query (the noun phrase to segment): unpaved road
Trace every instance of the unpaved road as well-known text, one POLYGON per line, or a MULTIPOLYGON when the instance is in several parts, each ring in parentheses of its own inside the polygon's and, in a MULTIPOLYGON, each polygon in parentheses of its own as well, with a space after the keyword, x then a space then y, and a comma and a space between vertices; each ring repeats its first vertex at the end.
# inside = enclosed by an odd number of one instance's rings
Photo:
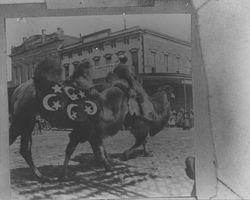
POLYGON ((111 198, 109 199, 140 197, 152 197, 189 196, 192 189, 193 181, 187 178, 184 169, 184 161, 186 157, 194 154, 193 149, 193 135, 192 130, 184 131, 180 129, 172 128, 166 128, 157 135, 149 139, 148 147, 153 153, 154 157, 143 157, 142 150, 138 150, 135 157, 128 161, 121 161, 121 153, 132 145, 134 141, 133 136, 126 132, 120 132, 114 137, 105 139, 105 145, 108 152, 115 162, 115 170, 111 172, 107 172, 100 166, 95 163, 89 143, 80 144, 72 157, 70 164, 70 170, 71 176, 68 181, 59 181, 62 174, 62 166, 64 158, 64 153, 68 140, 68 131, 49 131, 42 134, 33 136, 33 146, 32 150, 34 161, 41 171, 47 176, 60 178, 51 183, 40 183, 34 177, 19 153, 19 138, 10 148, 11 173, 12 193, 12 199, 16 200, 55 199, 61 200, 66 199, 73 200, 87 198, 95 199, 102 198, 111 198))

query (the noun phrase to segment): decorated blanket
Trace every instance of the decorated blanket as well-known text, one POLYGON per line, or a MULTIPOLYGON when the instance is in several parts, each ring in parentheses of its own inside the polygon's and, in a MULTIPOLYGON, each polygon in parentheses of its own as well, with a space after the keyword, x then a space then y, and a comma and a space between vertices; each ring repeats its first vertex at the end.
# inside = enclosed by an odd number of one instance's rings
POLYGON ((42 87, 39 87, 39 92, 37 96, 39 101, 39 107, 42 117, 58 126, 67 127, 71 124, 75 122, 85 122, 88 120, 92 120, 96 116, 99 111, 99 105, 97 101, 90 96, 88 91, 85 91, 75 87, 71 81, 66 81, 61 84, 54 82, 50 81, 42 82, 42 87))

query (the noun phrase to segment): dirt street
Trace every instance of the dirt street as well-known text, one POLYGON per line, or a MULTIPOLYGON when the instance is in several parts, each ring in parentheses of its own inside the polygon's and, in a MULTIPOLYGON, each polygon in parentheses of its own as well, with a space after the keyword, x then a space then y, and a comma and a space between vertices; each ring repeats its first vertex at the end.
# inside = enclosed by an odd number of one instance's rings
POLYGON ((17 200, 53 199, 58 200, 73 200, 86 198, 95 199, 102 198, 118 199, 116 198, 171 197, 176 196, 181 197, 190 196, 193 182, 185 175, 184 166, 184 161, 186 157, 194 154, 192 130, 183 130, 175 128, 166 128, 155 136, 150 138, 148 145, 154 156, 152 157, 143 157, 143 150, 138 150, 135 157, 128 161, 121 161, 121 153, 133 145, 134 137, 127 132, 120 132, 114 137, 105 139, 105 145, 106 149, 115 163, 115 169, 111 172, 106 172, 103 167, 97 165, 93 157, 91 148, 88 143, 80 144, 72 157, 70 164, 70 172, 71 178, 67 181, 59 181, 62 174, 62 166, 64 158, 64 153, 68 140, 68 131, 50 131, 44 132, 40 135, 33 135, 33 153, 34 161, 41 171, 47 176, 60 178, 51 183, 39 183, 32 174, 27 165, 19 153, 19 138, 10 148, 10 159, 12 191, 12 199, 17 200))

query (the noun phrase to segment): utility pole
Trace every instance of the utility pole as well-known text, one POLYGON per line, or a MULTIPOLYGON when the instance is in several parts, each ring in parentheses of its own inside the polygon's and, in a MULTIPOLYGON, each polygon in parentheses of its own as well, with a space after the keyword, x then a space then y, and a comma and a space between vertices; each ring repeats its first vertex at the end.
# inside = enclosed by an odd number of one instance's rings
POLYGON ((127 27, 126 26, 126 15, 127 14, 123 13, 123 21, 124 25, 124 29, 125 31, 127 27))

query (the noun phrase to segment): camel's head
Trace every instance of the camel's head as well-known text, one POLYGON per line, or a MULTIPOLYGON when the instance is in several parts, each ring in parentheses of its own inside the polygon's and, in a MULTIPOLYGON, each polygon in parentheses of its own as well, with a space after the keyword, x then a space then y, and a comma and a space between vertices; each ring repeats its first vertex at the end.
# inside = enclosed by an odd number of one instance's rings
POLYGON ((47 80, 55 82, 60 82, 62 79, 61 74, 62 76, 62 70, 58 62, 56 62, 56 61, 46 58, 40 62, 37 66, 34 73, 34 79, 37 80, 47 80))
POLYGON ((93 74, 93 67, 90 61, 91 60, 85 59, 77 65, 73 73, 70 78, 72 79, 70 80, 75 80, 79 78, 80 77, 82 77, 87 80, 92 80, 93 74))

